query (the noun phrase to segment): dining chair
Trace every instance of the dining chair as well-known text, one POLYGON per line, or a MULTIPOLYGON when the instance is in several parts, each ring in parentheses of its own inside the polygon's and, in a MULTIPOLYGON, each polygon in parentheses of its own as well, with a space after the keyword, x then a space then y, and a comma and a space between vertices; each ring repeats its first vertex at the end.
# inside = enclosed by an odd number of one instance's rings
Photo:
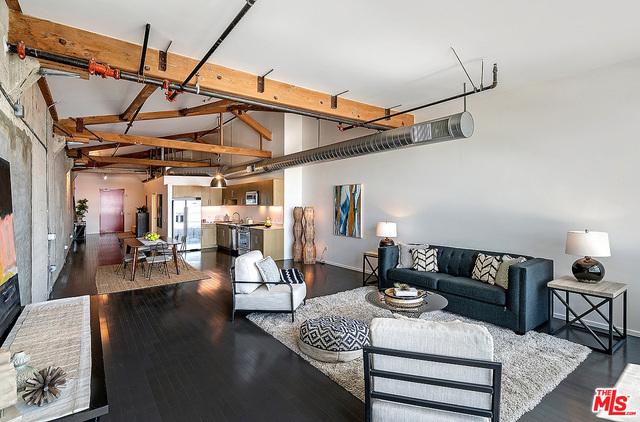
POLYGON ((188 265, 185 258, 187 252, 186 235, 180 236, 175 236, 174 243, 169 243, 168 246, 172 246, 166 249, 165 253, 173 257, 173 247, 177 248, 176 249, 176 254, 179 264, 182 264, 185 269, 188 269, 188 265))
POLYGON ((168 278, 170 275, 169 270, 167 262, 173 260, 173 257, 171 253, 167 253, 168 249, 168 244, 165 242, 158 242, 158 243, 150 247, 150 254, 145 258, 147 265, 148 263, 147 278, 149 279, 151 278, 151 274, 155 266, 160 266, 161 270, 163 267, 166 274, 168 278))
MULTIPOLYGON (((137 256, 137 261, 135 264, 133 261, 133 253, 124 254, 121 263, 115 270, 116 274, 117 273, 122 270, 123 280, 126 276, 127 264, 138 265, 139 263, 144 271, 144 263, 147 257, 145 253, 139 250, 137 256)), ((132 271, 132 268, 129 270, 132 271)))

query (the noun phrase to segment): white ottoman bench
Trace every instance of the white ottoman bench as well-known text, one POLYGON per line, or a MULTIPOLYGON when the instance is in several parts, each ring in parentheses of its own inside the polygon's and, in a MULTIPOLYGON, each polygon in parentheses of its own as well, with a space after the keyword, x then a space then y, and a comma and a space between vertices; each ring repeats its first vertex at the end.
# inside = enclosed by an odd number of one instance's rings
POLYGON ((362 356, 362 347, 369 344, 369 328, 364 322, 340 316, 327 316, 306 320, 300 327, 298 345, 301 351, 313 359, 326 362, 345 362, 353 360, 362 356))

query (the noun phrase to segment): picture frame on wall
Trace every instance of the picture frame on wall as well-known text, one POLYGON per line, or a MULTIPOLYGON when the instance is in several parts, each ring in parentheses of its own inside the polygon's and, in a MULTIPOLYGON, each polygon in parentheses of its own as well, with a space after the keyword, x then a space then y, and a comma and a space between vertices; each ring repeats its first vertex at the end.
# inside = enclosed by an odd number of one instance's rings
POLYGON ((334 235, 357 238, 362 238, 362 184, 334 185, 334 235))

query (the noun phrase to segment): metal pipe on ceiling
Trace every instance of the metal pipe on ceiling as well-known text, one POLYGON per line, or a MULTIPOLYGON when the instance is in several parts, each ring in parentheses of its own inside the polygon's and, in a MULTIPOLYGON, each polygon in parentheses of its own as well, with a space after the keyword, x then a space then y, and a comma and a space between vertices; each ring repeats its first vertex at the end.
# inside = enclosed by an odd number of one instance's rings
POLYGON ((447 102, 458 99, 489 90, 494 89, 498 83, 498 69, 497 64, 493 64, 493 77, 492 84, 490 85, 479 88, 475 88, 475 85, 473 91, 466 92, 418 106, 402 111, 383 116, 360 123, 355 123, 348 126, 340 128, 340 130, 344 131, 352 129, 356 127, 366 127, 365 125, 371 124, 383 120, 403 114, 410 113, 421 109, 430 107, 447 102))
MULTIPOLYGON (((205 55, 180 85, 182 87, 186 85, 197 73, 215 51, 216 50, 254 4, 256 0, 246 0, 246 3, 238 13, 205 55)), ((168 98, 172 100, 177 95, 178 91, 174 91, 168 98)))
POLYGON ((261 160, 251 164, 230 168, 223 172, 226 179, 234 179, 309 164, 349 158, 412 146, 425 145, 470 137, 474 130, 474 122, 472 116, 468 111, 436 119, 361 137, 275 158, 261 160))
MULTIPOLYGON (((182 86, 176 83, 168 83, 164 80, 145 76, 125 71, 118 71, 116 79, 122 79, 127 81, 152 85, 171 90, 177 90, 203 96, 233 101, 255 106, 268 108, 273 111, 288 113, 329 121, 342 124, 356 124, 360 127, 377 130, 387 130, 389 127, 373 124, 360 124, 357 120, 341 118, 321 113, 301 110, 290 107, 242 97, 215 91, 199 89, 194 86, 182 86)), ((23 52, 25 56, 34 57, 69 66, 85 70, 89 69, 90 61, 48 52, 28 47, 24 47, 23 52)), ((18 54, 18 44, 8 44, 10 52, 18 54)))

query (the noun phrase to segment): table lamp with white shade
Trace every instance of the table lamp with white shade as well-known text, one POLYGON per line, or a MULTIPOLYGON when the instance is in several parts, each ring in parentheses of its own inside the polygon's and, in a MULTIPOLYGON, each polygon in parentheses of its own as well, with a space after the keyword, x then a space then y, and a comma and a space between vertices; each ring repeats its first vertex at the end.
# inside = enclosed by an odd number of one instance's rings
POLYGON ((379 246, 382 247, 389 246, 393 246, 394 242, 391 238, 397 237, 397 230, 396 223, 390 222, 378 222, 376 229, 376 237, 384 237, 380 242, 379 246))
POLYGON ((567 233, 565 254, 580 256, 584 257, 575 261, 572 266, 573 273, 577 280, 585 282, 595 283, 600 281, 604 278, 605 270, 603 264, 592 257, 610 257, 610 249, 608 233, 585 230, 571 231, 567 233))

